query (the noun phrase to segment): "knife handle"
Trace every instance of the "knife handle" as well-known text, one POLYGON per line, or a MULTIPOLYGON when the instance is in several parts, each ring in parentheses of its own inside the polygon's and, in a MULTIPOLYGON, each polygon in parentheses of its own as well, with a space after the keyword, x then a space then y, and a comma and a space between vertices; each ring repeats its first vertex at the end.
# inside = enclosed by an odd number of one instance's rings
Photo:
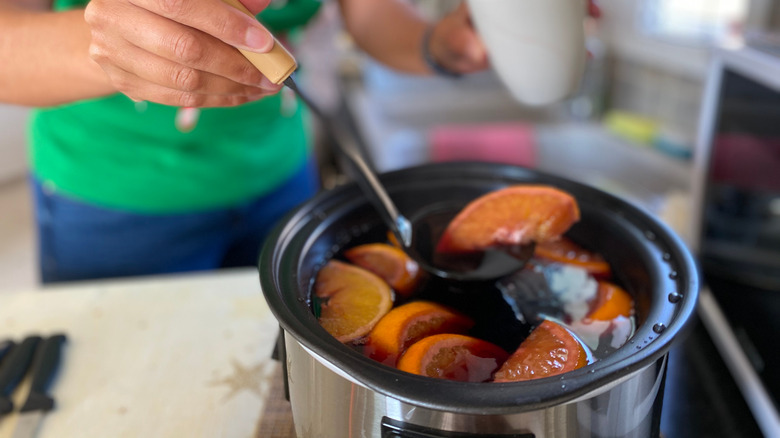
POLYGON ((41 336, 29 336, 10 353, 0 369, 0 415, 11 412, 13 408, 13 403, 10 397, 16 387, 24 376, 29 366, 38 344, 41 340, 41 336))
MULTIPOLYGON (((268 53, 259 53, 238 49, 260 72, 275 84, 282 84, 298 67, 296 60, 278 40, 274 37, 274 46, 268 53)), ((237 9, 254 18, 254 15, 238 0, 223 0, 223 2, 237 9)))
POLYGON ((9 340, 5 340, 7 341, 0 342, 0 365, 2 365, 3 359, 7 354, 11 352, 16 345, 15 341, 9 340))
POLYGON ((27 399, 21 408, 19 412, 38 411, 48 411, 54 408, 54 399, 48 395, 50 389, 61 362, 61 348, 66 339, 65 335, 61 334, 57 334, 48 338, 39 346, 34 359, 32 367, 32 380, 30 392, 27 399))

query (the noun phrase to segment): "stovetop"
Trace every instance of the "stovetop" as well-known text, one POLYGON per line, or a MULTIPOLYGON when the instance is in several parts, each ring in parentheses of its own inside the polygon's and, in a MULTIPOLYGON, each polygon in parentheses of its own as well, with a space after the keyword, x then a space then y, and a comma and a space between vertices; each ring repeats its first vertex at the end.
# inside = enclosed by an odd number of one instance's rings
POLYGON ((661 431, 664 438, 755 438, 764 436, 738 386, 721 357, 709 334, 700 320, 691 321, 688 335, 670 350, 661 423, 661 431))

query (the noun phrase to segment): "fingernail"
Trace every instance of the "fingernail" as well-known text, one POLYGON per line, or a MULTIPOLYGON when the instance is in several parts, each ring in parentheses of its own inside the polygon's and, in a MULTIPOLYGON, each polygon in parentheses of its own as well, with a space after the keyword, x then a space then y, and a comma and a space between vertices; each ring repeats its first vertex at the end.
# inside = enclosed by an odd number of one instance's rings
POLYGON ((273 46, 273 38, 267 30, 253 26, 248 28, 245 37, 245 43, 247 47, 262 53, 268 52, 273 46))
POLYGON ((260 82, 259 87, 263 89, 270 90, 275 90, 282 87, 281 86, 281 85, 273 83, 271 80, 264 76, 263 76, 260 82))

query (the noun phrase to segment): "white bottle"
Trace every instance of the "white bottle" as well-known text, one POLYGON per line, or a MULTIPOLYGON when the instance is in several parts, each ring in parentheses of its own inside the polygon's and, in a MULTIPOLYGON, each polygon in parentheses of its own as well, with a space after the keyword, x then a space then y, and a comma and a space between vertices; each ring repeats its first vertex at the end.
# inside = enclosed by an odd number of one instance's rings
POLYGON ((526 105, 545 105, 562 100, 576 91, 583 73, 586 59, 585 39, 583 26, 585 6, 582 0, 468 0, 471 16, 476 29, 486 46, 492 66, 502 81, 517 100, 526 105))

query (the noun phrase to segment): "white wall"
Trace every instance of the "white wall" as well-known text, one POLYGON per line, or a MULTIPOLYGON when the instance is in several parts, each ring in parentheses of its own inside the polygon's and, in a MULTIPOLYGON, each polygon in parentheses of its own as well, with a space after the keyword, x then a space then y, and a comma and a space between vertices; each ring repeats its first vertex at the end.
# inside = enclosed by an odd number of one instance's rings
POLYGON ((4 183, 10 180, 22 177, 27 173, 26 127, 29 110, 27 108, 0 104, 0 184, 4 183))
POLYGON ((610 54, 611 64, 610 104, 613 109, 624 110, 651 118, 661 123, 663 129, 667 134, 692 145, 695 137, 705 77, 710 65, 710 46, 688 45, 647 35, 640 27, 639 17, 642 0, 601 0, 600 4, 604 17, 601 34, 610 54))

